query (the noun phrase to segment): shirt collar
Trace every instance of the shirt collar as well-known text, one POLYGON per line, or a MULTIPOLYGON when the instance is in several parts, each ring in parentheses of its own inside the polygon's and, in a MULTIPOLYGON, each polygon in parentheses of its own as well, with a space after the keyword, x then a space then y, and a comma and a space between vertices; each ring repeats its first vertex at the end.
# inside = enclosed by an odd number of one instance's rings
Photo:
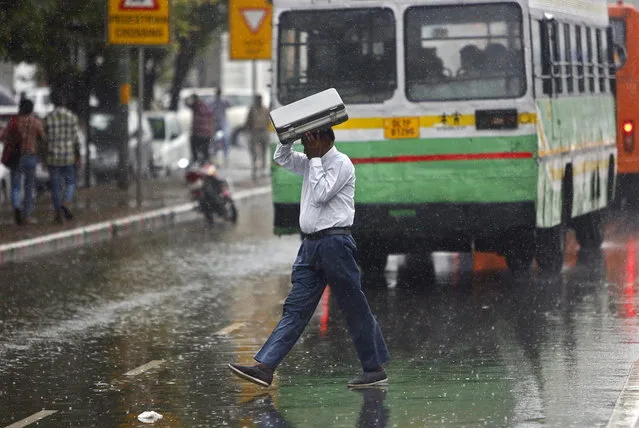
POLYGON ((321 158, 323 160, 328 160, 332 158, 337 154, 337 150, 335 146, 333 145, 330 150, 326 152, 321 158))

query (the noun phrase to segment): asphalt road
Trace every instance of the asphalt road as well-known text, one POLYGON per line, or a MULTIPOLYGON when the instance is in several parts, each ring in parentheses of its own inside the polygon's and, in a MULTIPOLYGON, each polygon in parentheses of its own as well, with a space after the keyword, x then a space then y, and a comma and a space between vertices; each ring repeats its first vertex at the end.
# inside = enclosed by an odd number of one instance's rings
POLYGON ((632 215, 611 220, 603 254, 579 261, 573 248, 560 278, 512 277, 491 257, 437 253, 433 257, 391 258, 385 276, 366 279, 366 291, 393 356, 387 367, 390 385, 387 390, 349 391, 345 383, 359 372, 359 365, 338 307, 327 291, 302 338, 278 370, 273 387, 265 389, 239 381, 225 368, 228 362, 249 363, 278 320, 289 285, 290 267, 299 246, 298 236, 273 237, 269 195, 239 203, 240 220, 237 226, 209 228, 198 220, 169 230, 120 238, 100 245, 0 266, 0 427, 17 427, 39 418, 38 427, 148 427, 136 419, 143 411, 155 411, 164 417, 152 426, 169 427, 400 427, 415 426, 566 427, 633 426, 639 414, 632 381, 639 349, 637 262, 638 231, 632 215))

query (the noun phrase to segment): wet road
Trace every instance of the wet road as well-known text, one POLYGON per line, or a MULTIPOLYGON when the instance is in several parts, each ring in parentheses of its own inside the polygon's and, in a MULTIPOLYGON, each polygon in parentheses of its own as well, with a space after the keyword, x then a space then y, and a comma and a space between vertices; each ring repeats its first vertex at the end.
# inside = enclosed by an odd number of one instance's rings
POLYGON ((390 382, 389 390, 349 391, 344 384, 360 370, 342 316, 327 292, 301 340, 279 369, 273 386, 267 390, 236 380, 226 368, 228 362, 247 363, 277 322, 289 286, 290 268, 299 244, 298 237, 273 237, 269 196, 240 203, 240 222, 236 228, 207 229, 199 221, 145 236, 127 237, 99 246, 0 267, 2 286, 0 305, 0 428, 47 409, 53 413, 39 420, 38 427, 126 427, 149 426, 137 421, 137 415, 150 409, 164 415, 153 427, 404 427, 408 426, 573 427, 607 426, 621 406, 632 415, 633 408, 617 402, 639 353, 637 262, 639 231, 629 229, 633 216, 613 220, 603 254, 578 263, 572 251, 561 279, 513 278, 490 258, 437 253, 432 260, 391 258, 386 276, 367 280, 367 295, 382 327, 394 360, 387 366, 390 382))

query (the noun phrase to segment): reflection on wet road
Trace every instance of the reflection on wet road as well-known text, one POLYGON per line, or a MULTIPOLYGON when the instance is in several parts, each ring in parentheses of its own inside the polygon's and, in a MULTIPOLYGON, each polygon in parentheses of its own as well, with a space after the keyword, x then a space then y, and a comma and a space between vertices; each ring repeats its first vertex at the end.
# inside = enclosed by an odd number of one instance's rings
POLYGON ((366 293, 382 327, 393 358, 387 368, 391 385, 385 390, 348 391, 345 384, 360 368, 339 310, 327 291, 301 340, 277 371, 273 387, 265 389, 238 381, 225 369, 228 362, 248 363, 279 318, 299 240, 296 236, 273 237, 268 196, 243 203, 238 228, 209 229, 196 222, 151 235, 125 238, 100 246, 0 267, 3 286, 0 313, 0 428, 44 410, 57 411, 40 420, 39 427, 79 426, 84 427, 147 426, 137 421, 138 414, 150 409, 164 415, 154 426, 177 427, 264 426, 268 427, 543 426, 607 426, 639 350, 637 282, 638 231, 628 230, 629 219, 614 219, 602 255, 578 255, 572 248, 562 278, 514 277, 499 267, 501 262, 485 255, 436 254, 432 257, 391 258, 386 276, 367 278, 366 293))

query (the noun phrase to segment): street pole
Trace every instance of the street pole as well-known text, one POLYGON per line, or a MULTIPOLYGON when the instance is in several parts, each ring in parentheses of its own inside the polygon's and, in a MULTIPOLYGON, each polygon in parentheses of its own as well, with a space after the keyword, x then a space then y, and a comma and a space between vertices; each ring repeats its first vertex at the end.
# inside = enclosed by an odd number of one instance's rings
POLYGON ((252 91, 253 99, 254 101, 256 94, 257 96, 257 64, 255 59, 253 59, 252 62, 252 91))
POLYGON ((137 207, 140 208, 142 204, 142 190, 141 185, 142 163, 143 126, 143 115, 144 93, 144 48, 139 46, 138 51, 139 56, 138 61, 138 126, 137 133, 138 141, 136 149, 136 159, 137 163, 136 167, 137 171, 136 178, 136 197, 137 207))
POLYGON ((128 189, 130 183, 129 170, 129 138, 128 125, 129 103, 131 74, 130 71, 130 50, 127 46, 117 48, 120 52, 118 63, 118 69, 119 89, 120 93, 118 106, 115 112, 118 134, 119 150, 118 157, 118 187, 124 190, 128 189))

